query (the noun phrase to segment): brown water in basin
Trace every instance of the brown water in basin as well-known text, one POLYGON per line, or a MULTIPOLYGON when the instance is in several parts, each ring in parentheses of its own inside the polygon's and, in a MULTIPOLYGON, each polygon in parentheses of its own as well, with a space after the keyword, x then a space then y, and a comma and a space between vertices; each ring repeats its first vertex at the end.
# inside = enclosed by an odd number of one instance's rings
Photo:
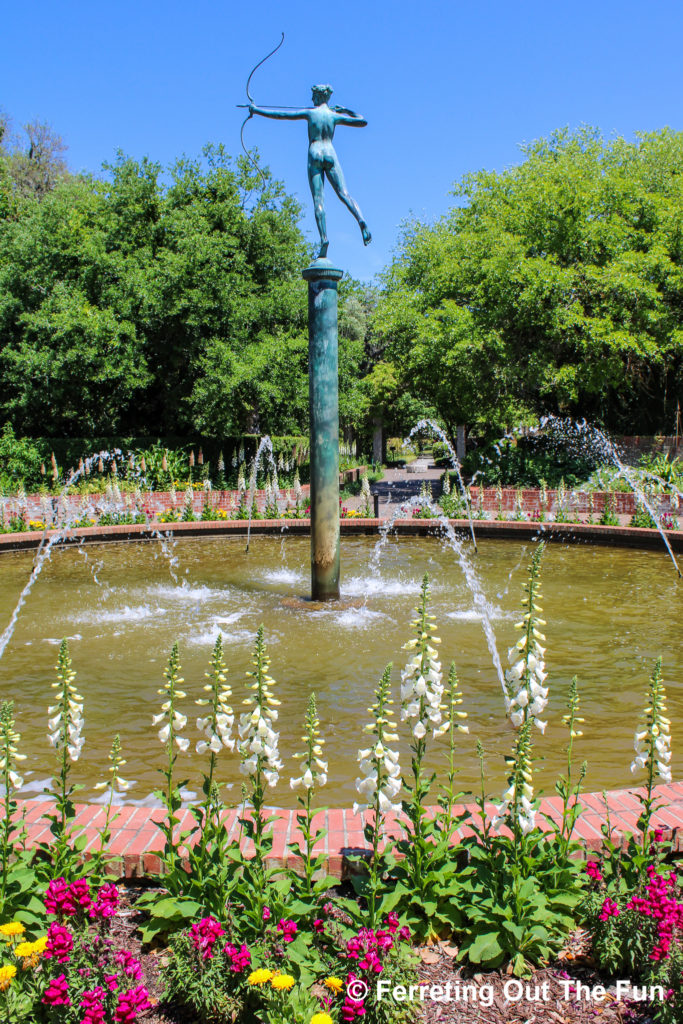
MULTIPOLYGON (((113 544, 55 551, 36 583, 0 665, 0 697, 14 699, 25 761, 26 795, 37 795, 54 769, 54 753, 47 743, 46 713, 59 641, 68 636, 78 687, 85 699, 85 746, 72 778, 86 785, 82 796, 93 796, 92 785, 105 777, 112 734, 120 731, 128 777, 137 781, 128 799, 145 803, 159 783, 164 753, 150 722, 161 700, 157 693, 172 642, 179 641, 191 750, 197 737, 193 724, 215 636, 222 632, 235 710, 239 713, 255 630, 263 622, 280 700, 280 752, 285 765, 279 785, 270 791, 273 804, 295 805, 288 781, 298 764, 290 756, 301 747, 302 720, 310 690, 316 691, 329 763, 329 783, 319 801, 330 806, 348 805, 355 799, 356 756, 374 687, 387 662, 394 662, 395 697, 422 574, 429 571, 445 672, 452 658, 456 661, 471 732, 461 738, 461 789, 478 789, 477 736, 485 746, 490 793, 497 795, 504 776, 502 756, 509 751, 514 732, 506 721, 501 690, 471 597, 455 557, 437 538, 389 540, 376 577, 367 569, 375 544, 371 538, 342 539, 342 590, 348 605, 315 607, 288 598, 305 595, 309 585, 309 541, 305 538, 254 538, 248 555, 242 538, 181 539, 174 546, 176 584, 158 543, 113 544)), ((544 557, 543 586, 550 696, 547 733, 536 737, 536 750, 543 758, 535 780, 549 792, 563 764, 566 734, 561 725, 568 682, 578 674, 585 736, 576 745, 576 761, 589 760, 586 787, 593 791, 630 785, 633 734, 654 660, 661 654, 673 728, 673 775, 680 779, 683 766, 683 649, 679 611, 683 590, 665 553, 551 544, 544 557)), ((473 561, 489 602, 500 655, 505 667, 519 616, 521 589, 533 546, 485 539, 473 561)), ((0 557, 0 631, 7 621, 33 565, 31 553, 12 553, 0 557)), ((228 801, 239 802, 241 778, 236 755, 225 752, 221 759, 228 801)), ((179 777, 198 790, 199 757, 179 757, 179 777)), ((406 743, 402 764, 409 766, 406 743)))

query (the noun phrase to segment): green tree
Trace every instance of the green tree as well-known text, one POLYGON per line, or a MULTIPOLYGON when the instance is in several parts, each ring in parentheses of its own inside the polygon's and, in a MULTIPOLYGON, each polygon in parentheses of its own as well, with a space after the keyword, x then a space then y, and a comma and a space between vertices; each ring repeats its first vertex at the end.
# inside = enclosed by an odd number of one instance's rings
POLYGON ((306 350, 302 340, 306 321, 306 293, 300 270, 308 255, 299 227, 300 207, 266 171, 264 184, 246 159, 231 160, 222 147, 207 147, 202 160, 180 160, 170 169, 168 185, 163 182, 160 164, 118 157, 102 178, 64 177, 45 196, 25 195, 13 213, 0 219, 0 408, 21 433, 78 436, 98 432, 180 434, 198 429, 208 434, 240 431, 256 423, 261 430, 299 430, 305 417, 306 350))
POLYGON ((451 432, 459 421, 489 433, 547 412, 585 417, 626 433, 653 432, 672 422, 683 384, 683 189, 680 171, 683 160, 683 134, 667 130, 639 136, 633 144, 620 139, 607 143, 596 132, 586 129, 573 134, 564 130, 524 148, 524 163, 502 173, 483 171, 466 176, 453 190, 460 203, 434 226, 412 223, 405 228, 398 256, 386 274, 384 293, 375 318, 375 331, 386 340, 386 353, 400 369, 400 383, 433 404, 451 432))

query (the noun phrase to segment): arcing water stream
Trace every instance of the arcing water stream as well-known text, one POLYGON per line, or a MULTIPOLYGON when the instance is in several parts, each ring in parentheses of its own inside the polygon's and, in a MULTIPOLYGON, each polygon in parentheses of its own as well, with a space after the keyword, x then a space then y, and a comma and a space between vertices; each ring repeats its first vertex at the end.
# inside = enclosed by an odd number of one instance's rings
POLYGON ((412 428, 408 436, 403 443, 405 448, 411 444, 412 438, 418 433, 430 432, 435 436, 446 446, 452 466, 456 473, 460 489, 463 497, 473 544, 476 552, 477 547, 472 514, 470 498, 462 476, 460 464, 457 455, 445 433, 432 419, 422 419, 412 428))

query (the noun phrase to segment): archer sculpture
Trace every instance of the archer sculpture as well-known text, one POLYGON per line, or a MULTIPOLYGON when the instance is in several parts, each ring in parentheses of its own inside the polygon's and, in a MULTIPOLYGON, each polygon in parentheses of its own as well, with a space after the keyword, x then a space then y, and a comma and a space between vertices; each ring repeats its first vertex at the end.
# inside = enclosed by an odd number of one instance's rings
POLYGON ((347 108, 327 105, 333 91, 329 85, 317 85, 312 88, 313 108, 261 107, 255 104, 249 92, 249 83, 255 70, 278 49, 284 39, 284 35, 275 50, 255 66, 249 77, 247 88, 249 118, 255 114, 268 118, 286 120, 306 120, 308 124, 309 147, 308 152, 308 177, 313 200, 315 217, 320 237, 319 259, 326 257, 329 244, 327 234, 324 201, 324 181, 326 176, 339 198, 358 221, 365 246, 371 241, 371 235, 358 204, 348 192, 340 162, 332 142, 337 125, 364 127, 368 123, 362 116, 347 108))

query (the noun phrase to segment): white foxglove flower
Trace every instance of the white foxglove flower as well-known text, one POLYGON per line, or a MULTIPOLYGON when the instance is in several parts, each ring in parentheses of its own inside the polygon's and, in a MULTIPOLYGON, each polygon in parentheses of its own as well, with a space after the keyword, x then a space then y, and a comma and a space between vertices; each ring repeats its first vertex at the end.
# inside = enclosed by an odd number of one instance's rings
POLYGON ((649 773, 648 786, 651 790, 653 774, 656 774, 662 782, 669 783, 673 779, 669 765, 671 754, 670 720, 664 713, 666 709, 666 692, 661 676, 661 657, 656 663, 653 674, 649 681, 648 698, 643 714, 644 724, 635 731, 634 741, 635 757, 631 764, 632 773, 643 770, 649 773))
POLYGON ((57 668, 58 681, 51 684, 52 688, 58 691, 59 700, 56 704, 49 707, 48 734, 48 742, 59 751, 61 750, 73 762, 77 761, 84 744, 82 733, 84 724, 83 711, 83 699, 73 684, 76 674, 70 667, 71 663, 67 641, 63 640, 60 646, 57 668))
POLYGON ((232 729, 234 725, 234 713, 228 701, 231 696, 231 689, 227 683, 223 658, 222 636, 219 634, 215 643, 211 661, 212 672, 204 675, 212 681, 204 686, 204 691, 210 694, 210 698, 199 698, 195 703, 200 706, 210 707, 209 714, 196 718, 197 729, 204 734, 205 739, 200 739, 196 745, 196 753, 203 754, 209 750, 216 755, 224 748, 233 750, 236 742, 232 737, 232 729))
POLYGON ((253 693, 243 703, 249 709, 240 716, 238 724, 238 747, 241 759, 240 769, 244 775, 257 776, 261 771, 268 785, 272 787, 276 785, 282 765, 278 752, 279 734, 271 728, 279 715, 272 705, 276 703, 270 687, 275 682, 267 673, 269 663, 263 639, 263 627, 258 629, 255 653, 252 661, 257 671, 246 674, 255 681, 251 685, 253 693))

